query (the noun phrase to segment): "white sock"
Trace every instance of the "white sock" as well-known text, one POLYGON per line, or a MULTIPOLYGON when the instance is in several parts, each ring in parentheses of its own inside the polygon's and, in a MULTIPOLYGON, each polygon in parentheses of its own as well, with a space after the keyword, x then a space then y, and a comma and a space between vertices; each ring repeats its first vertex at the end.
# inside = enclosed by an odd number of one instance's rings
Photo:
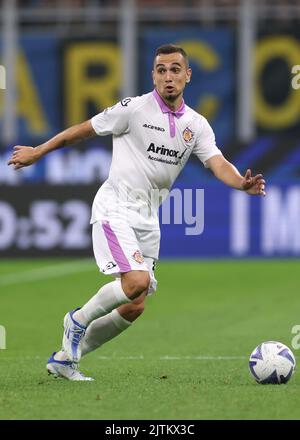
POLYGON ((112 282, 105 285, 79 310, 75 312, 73 316, 75 320, 84 325, 87 326, 94 320, 103 316, 107 314, 117 307, 121 305, 126 303, 130 303, 131 301, 124 292, 122 288, 121 283, 118 279, 112 282))
POLYGON ((102 345, 115 337, 121 333, 131 325, 131 323, 123 318, 115 308, 113 311, 106 315, 93 321, 88 327, 85 335, 82 341, 81 349, 82 351, 82 356, 83 356, 94 350, 98 348, 102 345))

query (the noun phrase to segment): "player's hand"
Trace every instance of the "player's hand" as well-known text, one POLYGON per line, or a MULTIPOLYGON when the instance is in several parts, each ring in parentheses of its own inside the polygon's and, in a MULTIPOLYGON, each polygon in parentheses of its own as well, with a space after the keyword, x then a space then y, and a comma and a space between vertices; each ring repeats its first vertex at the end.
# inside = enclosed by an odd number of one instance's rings
POLYGON ((260 195, 265 196, 266 194, 265 189, 265 185, 266 183, 261 173, 253 177, 251 175, 251 171, 249 168, 246 172, 245 176, 243 177, 242 186, 242 190, 246 191, 248 194, 255 195, 260 195))
POLYGON ((20 146, 18 145, 13 148, 14 150, 12 156, 8 162, 8 165, 13 165, 16 170, 30 165, 36 162, 39 158, 39 156, 35 148, 28 146, 20 146))

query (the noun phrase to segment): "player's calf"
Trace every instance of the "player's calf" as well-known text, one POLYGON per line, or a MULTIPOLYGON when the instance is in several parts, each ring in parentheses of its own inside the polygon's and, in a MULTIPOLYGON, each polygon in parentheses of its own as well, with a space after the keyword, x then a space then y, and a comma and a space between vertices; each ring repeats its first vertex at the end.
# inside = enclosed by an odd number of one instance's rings
POLYGON ((145 305, 144 301, 145 299, 145 294, 141 294, 137 299, 133 300, 130 304, 126 304, 121 306, 117 309, 120 315, 126 320, 130 322, 132 322, 136 320, 144 311, 145 305))

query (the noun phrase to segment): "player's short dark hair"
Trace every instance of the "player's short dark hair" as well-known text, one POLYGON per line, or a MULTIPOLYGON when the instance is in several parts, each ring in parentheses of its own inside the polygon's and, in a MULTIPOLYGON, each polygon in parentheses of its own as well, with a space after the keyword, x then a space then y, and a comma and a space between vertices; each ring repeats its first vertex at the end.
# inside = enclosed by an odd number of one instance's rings
POLYGON ((164 44, 156 49, 155 56, 154 60, 158 55, 162 54, 181 53, 181 54, 184 58, 187 66, 189 66, 189 62, 187 54, 183 48, 179 46, 172 44, 164 44))

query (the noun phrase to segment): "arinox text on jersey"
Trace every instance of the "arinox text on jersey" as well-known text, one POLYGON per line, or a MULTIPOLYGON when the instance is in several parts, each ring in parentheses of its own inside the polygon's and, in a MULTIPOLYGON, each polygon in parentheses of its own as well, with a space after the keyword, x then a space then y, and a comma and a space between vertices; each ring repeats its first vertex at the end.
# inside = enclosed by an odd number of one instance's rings
POLYGON ((185 151, 184 151, 182 155, 178 157, 178 155, 180 152, 180 151, 172 149, 167 148, 163 145, 159 147, 160 146, 155 146, 155 144, 151 142, 147 150, 148 152, 150 151, 154 153, 168 156, 173 157, 177 157, 175 158, 181 159, 185 151))

